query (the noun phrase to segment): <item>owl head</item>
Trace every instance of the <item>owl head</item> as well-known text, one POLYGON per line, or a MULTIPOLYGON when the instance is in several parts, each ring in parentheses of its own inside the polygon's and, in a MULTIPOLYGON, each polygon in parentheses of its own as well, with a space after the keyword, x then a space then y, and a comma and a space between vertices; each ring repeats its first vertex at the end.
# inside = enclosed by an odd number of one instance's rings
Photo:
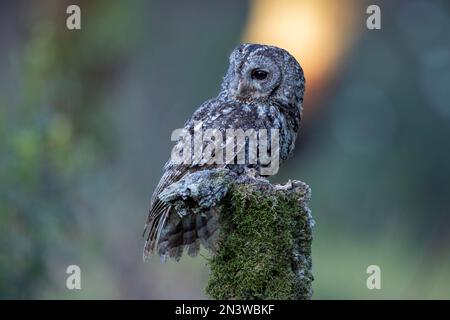
POLYGON ((273 101, 286 107, 295 108, 301 111, 301 107, 305 88, 305 80, 302 68, 293 56, 283 49, 273 46, 254 44, 241 44, 231 52, 229 63, 229 67, 222 84, 221 91, 221 95, 229 99, 237 100, 245 102, 256 102, 273 101))

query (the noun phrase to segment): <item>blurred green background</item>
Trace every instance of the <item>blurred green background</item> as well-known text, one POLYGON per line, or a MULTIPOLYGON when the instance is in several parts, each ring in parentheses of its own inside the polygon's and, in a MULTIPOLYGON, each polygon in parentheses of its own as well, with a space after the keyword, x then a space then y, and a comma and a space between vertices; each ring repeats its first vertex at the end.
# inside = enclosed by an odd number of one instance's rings
POLYGON ((209 271, 204 258, 183 257, 181 261, 161 264, 156 256, 150 263, 142 263, 142 232, 151 195, 171 150, 170 133, 181 125, 203 101, 216 95, 232 49, 240 42, 249 41, 280 45, 295 54, 305 71, 307 82, 304 123, 294 156, 272 180, 302 179, 313 188, 311 208, 317 224, 314 232, 313 261, 315 299, 381 299, 450 299, 450 37, 450 2, 435 0, 381 1, 333 0, 176 1, 86 1, 36 0, 32 1, 1 1, 0 15, 0 298, 67 299, 189 299, 203 298, 209 271), (70 3, 81 6, 81 30, 71 31, 66 28, 66 8, 70 3), (66 290, 66 266, 74 264, 81 266, 81 290, 66 290), (367 5, 378 4, 381 8, 382 30, 366 29, 367 5), (366 267, 373 264, 381 266, 381 290, 366 289, 366 267))

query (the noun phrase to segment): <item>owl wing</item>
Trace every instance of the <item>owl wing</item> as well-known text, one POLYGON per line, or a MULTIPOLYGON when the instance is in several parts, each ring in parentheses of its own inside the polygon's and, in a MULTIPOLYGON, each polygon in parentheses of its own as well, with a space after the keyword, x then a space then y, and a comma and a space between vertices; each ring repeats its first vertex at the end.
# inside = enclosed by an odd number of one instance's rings
POLYGON ((159 240, 160 235, 163 228, 172 208, 170 206, 159 199, 159 194, 168 186, 182 178, 188 170, 188 165, 182 165, 172 166, 170 161, 166 164, 164 173, 157 186, 152 196, 147 220, 145 226, 143 235, 146 240, 144 248, 144 260, 153 252, 159 240))
MULTIPOLYGON (((165 203, 159 199, 160 193, 167 187, 175 182, 179 181, 186 173, 198 169, 199 166, 187 164, 174 164, 169 159, 164 168, 164 172, 151 198, 150 208, 144 230, 143 236, 146 240, 144 247, 144 261, 155 250, 159 242, 159 239, 164 228, 167 220, 171 212, 172 208, 169 204, 165 203)), ((211 111, 221 106, 218 100, 213 99, 205 102, 193 115, 189 121, 185 125, 185 129, 190 130, 193 128, 195 121, 205 121, 210 120, 211 111)), ((184 143, 180 138, 176 144, 180 144, 184 143)))

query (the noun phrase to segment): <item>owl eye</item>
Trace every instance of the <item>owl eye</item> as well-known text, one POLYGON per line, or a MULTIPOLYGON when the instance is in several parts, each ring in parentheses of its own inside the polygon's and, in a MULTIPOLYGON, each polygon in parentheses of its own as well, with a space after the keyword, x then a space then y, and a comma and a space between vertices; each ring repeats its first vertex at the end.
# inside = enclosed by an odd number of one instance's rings
POLYGON ((268 75, 268 72, 260 69, 253 69, 251 73, 251 78, 253 79, 260 80, 258 81, 266 79, 268 75))

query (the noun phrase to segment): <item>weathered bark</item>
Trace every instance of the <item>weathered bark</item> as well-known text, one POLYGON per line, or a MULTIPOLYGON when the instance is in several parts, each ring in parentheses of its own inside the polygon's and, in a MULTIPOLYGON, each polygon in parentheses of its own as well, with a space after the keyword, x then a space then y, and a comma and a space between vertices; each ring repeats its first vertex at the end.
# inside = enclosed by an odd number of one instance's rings
POLYGON ((266 179, 252 178, 248 175, 238 175, 226 169, 214 169, 193 173, 187 176, 178 183, 173 185, 161 195, 163 199, 175 205, 177 210, 186 214, 193 212, 200 214, 214 208, 219 212, 218 222, 220 227, 215 247, 209 260, 211 271, 206 291, 211 297, 218 299, 310 299, 312 295, 311 250, 313 220, 307 205, 310 198, 310 189, 305 183, 298 181, 290 181, 283 185, 270 184, 266 179))

